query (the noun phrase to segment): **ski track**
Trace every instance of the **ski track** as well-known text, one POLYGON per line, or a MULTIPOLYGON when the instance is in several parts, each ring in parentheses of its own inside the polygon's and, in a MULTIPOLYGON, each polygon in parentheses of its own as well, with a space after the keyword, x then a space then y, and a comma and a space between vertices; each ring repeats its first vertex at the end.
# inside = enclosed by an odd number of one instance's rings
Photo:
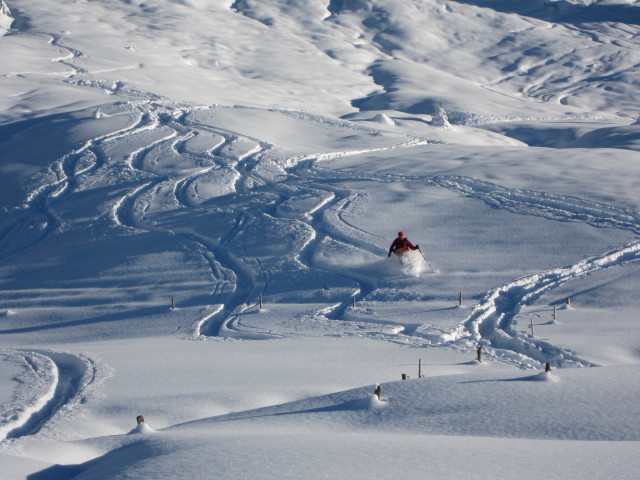
MULTIPOLYGON (((194 337, 278 338, 281 334, 242 324, 242 313, 256 305, 258 295, 268 291, 269 281, 259 262, 251 265, 233 253, 233 242, 248 220, 242 209, 242 196, 257 195, 254 186, 266 186, 280 197, 275 203, 266 202, 262 211, 277 220, 292 218, 278 213, 278 206, 297 197, 321 197, 319 202, 292 220, 308 225, 312 232, 311 238, 296 255, 302 264, 312 269, 324 268, 314 264, 314 253, 326 238, 380 255, 380 248, 365 239, 372 235, 345 220, 344 212, 362 194, 339 187, 341 180, 355 180, 347 173, 330 172, 321 168, 322 161, 384 149, 324 153, 284 159, 287 175, 286 185, 256 173, 256 166, 269 159, 264 154, 272 147, 258 139, 245 137, 222 127, 188 122, 188 114, 197 107, 171 105, 160 97, 133 90, 120 82, 86 81, 73 78, 86 71, 73 63, 84 54, 61 43, 61 35, 50 34, 50 43, 66 53, 54 60, 71 69, 65 81, 145 100, 127 102, 137 115, 129 126, 88 140, 50 166, 53 180, 34 190, 25 200, 23 215, 0 233, 0 260, 31 247, 54 233, 65 222, 55 212, 55 202, 79 190, 81 178, 90 178, 115 164, 142 177, 123 195, 113 201, 110 218, 116 226, 140 230, 160 230, 179 236, 187 247, 198 251, 206 260, 212 275, 211 304, 205 306, 206 313, 194 323, 194 337), (226 187, 225 204, 235 207, 234 220, 218 240, 192 230, 172 230, 147 217, 148 200, 167 184, 179 208, 193 211, 210 209, 209 198, 198 191, 200 182, 220 171, 228 172, 235 180, 226 187), (145 161, 152 151, 164 147, 195 166, 162 174, 149 168, 145 161), (123 159, 110 158, 104 147, 131 142, 135 138, 143 142, 123 159), (204 132, 221 140, 202 152, 188 148, 188 142, 204 132), (256 146, 236 155, 233 147, 243 142, 256 146)), ((468 350, 483 346, 485 356, 524 368, 537 368, 549 361, 559 367, 595 365, 569 350, 515 330, 517 315, 547 292, 572 280, 609 268, 640 261, 640 242, 622 246, 564 267, 526 276, 491 290, 455 329, 438 337, 420 332, 419 326, 372 320, 380 329, 366 334, 351 330, 340 333, 345 336, 362 336, 419 347, 434 346, 468 350)), ((358 173, 357 180, 416 182, 435 185, 514 213, 567 222, 581 222, 595 227, 621 229, 640 235, 640 213, 575 197, 510 188, 465 176, 431 176, 419 177, 358 173)), ((0 442, 36 434, 84 401, 105 373, 87 356, 61 352, 13 350, 37 374, 48 364, 47 387, 0 426, 0 442)), ((375 281, 335 267, 331 273, 347 276, 355 282, 353 297, 360 301, 376 290, 375 281)), ((343 320, 351 299, 303 315, 312 319, 343 320)), ((425 141, 413 140, 392 148, 412 147, 425 141)), ((288 112, 306 118, 309 114, 288 112)))
MULTIPOLYGON (((314 263, 314 253, 325 238, 379 254, 381 249, 365 239, 369 234, 346 222, 344 213, 361 194, 341 187, 340 182, 356 179, 345 173, 332 172, 321 168, 323 161, 367 151, 322 153, 286 159, 287 181, 275 180, 258 175, 255 167, 263 162, 273 162, 266 153, 271 147, 258 139, 245 137, 229 130, 188 121, 189 107, 153 102, 138 102, 131 105, 139 114, 127 128, 91 139, 53 165, 54 181, 35 190, 27 200, 29 216, 14 224, 0 239, 0 254, 11 254, 12 241, 27 220, 35 215, 47 223, 37 236, 21 246, 27 248, 54 231, 61 222, 54 211, 55 201, 77 190, 79 178, 92 175, 120 160, 122 167, 140 175, 143 180, 113 202, 112 220, 118 226, 140 230, 163 230, 182 237, 186 244, 199 251, 208 262, 213 280, 212 296, 216 301, 207 306, 208 314, 196 323, 196 335, 250 338, 274 337, 274 333, 249 331, 240 321, 241 313, 255 305, 260 294, 266 293, 268 277, 259 264, 249 264, 233 252, 233 242, 248 220, 242 206, 244 197, 260 196, 258 185, 279 196, 275 202, 265 202, 261 211, 275 221, 286 219, 304 223, 312 232, 311 239, 295 254, 302 264, 312 269, 322 268, 314 263), (217 241, 195 231, 174 231, 158 222, 162 212, 149 216, 150 203, 161 193, 171 192, 174 207, 193 211, 209 209, 210 198, 200 196, 201 183, 222 172, 230 172, 222 186, 224 203, 233 207, 235 219, 217 241), (318 202, 293 217, 279 211, 281 205, 297 198, 319 198, 318 202), (122 160, 110 158, 103 148, 117 143, 126 146, 129 141, 135 148, 122 160), (188 148, 188 142, 204 132, 216 143, 208 150, 199 152, 188 148), (185 164, 166 167, 160 164, 165 151, 181 159, 185 164)), ((408 326, 395 334, 395 341, 420 345, 443 345, 468 349, 483 344, 487 355, 520 365, 535 366, 550 361, 560 365, 592 365, 588 360, 577 357, 574 353, 515 331, 515 318, 519 312, 546 292, 564 283, 596 271, 640 259, 639 244, 631 244, 576 264, 519 279, 490 291, 458 327, 434 341, 433 336, 422 336, 418 329, 408 326)), ((419 182, 438 186, 517 214, 536 216, 559 221, 581 222, 595 227, 621 229, 640 234, 640 213, 575 197, 505 187, 471 177, 442 175, 418 177, 370 174, 364 176, 368 181, 400 182, 419 182)), ((376 289, 375 281, 335 268, 331 273, 349 277, 354 281, 354 298, 363 300, 376 289)), ((329 319, 342 319, 351 299, 324 309, 320 315, 329 319)), ((416 145, 415 140, 392 148, 416 145)), ((381 336, 390 340, 388 332, 380 332, 381 336)), ((253 203, 252 215, 258 214, 253 203)))
MULTIPOLYGON (((482 345, 488 347, 488 355, 521 365, 540 367, 547 362, 560 366, 593 366, 588 360, 580 358, 570 351, 515 330, 516 315, 526 306, 531 304, 545 293, 567 282, 604 269, 640 261, 640 242, 622 246, 604 254, 581 260, 575 264, 524 277, 490 291, 474 309, 470 316, 455 329, 440 338, 444 343, 465 344, 475 347, 482 345)), ((525 190, 510 189, 469 177, 434 177, 434 183, 464 195, 481 200, 490 205, 519 214, 537 216, 553 220, 572 222, 579 221, 595 227, 626 230, 636 234, 640 233, 639 213, 608 205, 572 197, 525 190)))
POLYGON ((15 399, 21 403, 17 412, 0 426, 0 441, 20 438, 24 436, 37 434, 49 423, 63 417, 77 405, 85 402, 96 384, 104 375, 99 373, 100 368, 93 360, 86 356, 68 353, 39 350, 9 350, 4 352, 23 360, 24 364, 28 365, 32 376, 39 378, 40 383, 44 382, 49 385, 39 392, 32 391, 33 379, 26 384, 30 391, 29 393, 19 392, 21 398, 15 399), (28 395, 33 398, 23 398, 28 395))
MULTIPOLYGON (((580 358, 573 352, 515 330, 516 317, 524 307, 531 304, 543 294, 567 282, 604 269, 640 261, 640 242, 625 245, 599 256, 582 260, 576 264, 521 278, 488 292, 468 317, 449 333, 441 335, 436 341, 432 335, 422 335, 414 328, 405 328, 395 341, 402 343, 414 343, 406 335, 425 339, 429 345, 446 346, 468 350, 483 346, 485 356, 526 368, 539 368, 548 362, 558 366, 594 366, 588 360, 580 358)), ((440 186, 465 196, 483 201, 489 205, 518 214, 536 216, 558 221, 585 223, 594 227, 626 230, 636 234, 640 233, 640 213, 609 205, 569 196, 558 195, 542 192, 508 188, 471 177, 457 176, 434 176, 416 177, 380 174, 369 176, 368 181, 383 181, 419 182, 440 186)), ((363 180, 363 176, 352 177, 346 174, 344 180, 363 180)), ((326 171, 318 172, 336 180, 335 174, 326 171)), ((335 215, 338 220, 343 221, 341 215, 335 215)), ((364 291, 370 293, 365 286, 364 291)))
POLYGON ((440 336, 443 343, 471 344, 475 347, 480 345, 490 347, 490 355, 509 362, 538 367, 547 362, 559 367, 570 366, 594 366, 595 364, 579 357, 570 351, 515 330, 516 317, 523 307, 531 304, 546 292, 564 283, 606 268, 640 261, 640 243, 634 243, 599 256, 583 260, 573 265, 521 278, 489 292, 466 320, 450 333, 440 336))
MULTIPOLYGON (((260 198, 262 189, 278 196, 276 200, 263 202, 260 212, 276 221, 285 219, 303 223, 312 232, 310 240, 294 255, 305 266, 313 270, 315 250, 326 238, 380 255, 380 247, 363 239, 370 235, 345 220, 344 212, 361 193, 340 187, 341 180, 364 180, 388 182, 419 182, 438 186, 517 214, 535 216, 566 222, 581 222, 595 227, 620 229, 640 234, 640 213, 575 197, 505 187, 471 177, 457 176, 410 176, 333 172, 320 168, 324 161, 346 156, 425 144, 424 139, 410 139, 394 146, 307 155, 274 160, 265 154, 272 146, 258 139, 244 136, 226 128, 189 120, 189 113, 208 108, 175 104, 117 83, 107 87, 103 81, 66 80, 121 95, 146 99, 127 102, 138 114, 132 124, 120 130, 91 139, 52 166, 55 180, 38 188, 27 198, 25 215, 0 234, 0 259, 29 247, 56 231, 62 221, 55 213, 55 202, 78 189, 78 180, 115 164, 139 176, 137 183, 112 203, 112 222, 123 228, 161 231, 180 236, 190 248, 199 251, 208 263, 213 280, 212 303, 206 306, 207 314, 195 323, 195 335, 249 338, 272 338, 275 333, 248 331, 240 320, 240 313, 255 305, 258 296, 268 289, 268 274, 257 260, 251 264, 235 255, 232 243, 248 220, 242 203, 253 197, 260 198), (211 200, 220 197, 234 212, 234 220, 217 240, 192 230, 174 230, 161 224, 162 214, 152 214, 152 202, 167 191, 172 195, 171 208, 194 211, 212 209, 211 200), (280 206, 291 200, 319 196, 320 201, 294 218, 279 211, 280 206), (129 142, 135 146, 123 160, 109 157, 104 147, 129 142), (269 162, 286 171, 286 181, 261 175, 256 167, 269 162), (213 145, 200 151, 187 145, 200 135, 210 135, 213 145), (204 183, 212 178, 222 181, 218 192, 209 197, 201 191, 204 183), (162 165, 163 151, 180 160, 181 165, 162 165), (35 221, 38 225, 37 233, 24 233, 35 221)), ((411 325, 376 333, 385 340, 420 346, 434 345, 465 349, 486 346, 485 354, 521 366, 537 366, 550 360, 561 366, 592 364, 573 353, 516 331, 514 327, 517 314, 547 291, 572 280, 604 269, 640 260, 640 242, 564 267, 521 278, 490 291, 466 319, 450 332, 435 339, 411 325)), ((354 282, 354 296, 361 301, 376 289, 375 281, 335 268, 330 273, 348 277, 354 282)), ((71 78, 84 70, 72 64, 82 53, 61 44, 60 37, 51 34, 51 43, 68 54, 55 60, 72 68, 71 78)), ((349 300, 317 311, 318 318, 342 319, 349 300)), ((308 121, 325 123, 329 120, 306 113, 284 111, 280 113, 308 121)), ((259 213, 253 203, 251 215, 259 213)))
MULTIPOLYGON (((162 228, 148 221, 144 215, 148 205, 143 197, 168 182, 177 205, 183 208, 194 209, 202 208, 189 197, 189 190, 203 177, 218 168, 224 167, 236 172, 236 185, 242 181, 243 176, 240 172, 244 164, 262 151, 262 147, 257 146, 237 157, 219 154, 226 147, 230 148, 239 138, 226 131, 210 128, 206 129, 225 139, 208 152, 194 153, 185 151, 185 144, 198 133, 197 128, 185 125, 182 112, 179 119, 174 118, 169 110, 158 115, 152 112, 147 114, 154 119, 143 127, 144 129, 165 128, 169 130, 167 134, 130 154, 126 162, 130 169, 153 174, 157 178, 130 191, 114 204, 113 217, 116 224, 137 229, 157 230, 162 228), (148 171, 144 159, 155 149, 167 144, 176 155, 210 162, 211 166, 200 168, 196 172, 172 178, 148 171)), ((203 256, 208 262, 215 285, 212 297, 222 297, 221 305, 217 304, 208 305, 207 309, 212 311, 196 322, 195 335, 220 336, 227 330, 233 330, 232 324, 237 315, 245 309, 247 303, 252 297, 256 297, 259 283, 253 273, 241 260, 236 258, 231 251, 229 244, 245 222, 244 214, 237 214, 234 225, 219 242, 198 233, 194 230, 168 232, 182 236, 193 248, 198 248, 203 256), (224 288, 230 284, 234 288, 224 288)), ((242 188, 235 185, 231 189, 232 193, 242 188)))

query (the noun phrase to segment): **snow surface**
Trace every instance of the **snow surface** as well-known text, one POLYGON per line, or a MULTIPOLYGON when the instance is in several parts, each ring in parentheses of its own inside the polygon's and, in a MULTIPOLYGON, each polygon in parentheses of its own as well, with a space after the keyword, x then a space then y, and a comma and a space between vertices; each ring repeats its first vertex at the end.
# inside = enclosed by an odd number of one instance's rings
POLYGON ((340 0, 151 0, 143 2, 100 0, 8 0, 0 4, 0 464, 3 479, 297 478, 408 478, 633 479, 640 470, 640 325, 640 239, 639 2, 630 0, 340 0), (421 247, 403 261, 386 253, 398 229, 421 247))

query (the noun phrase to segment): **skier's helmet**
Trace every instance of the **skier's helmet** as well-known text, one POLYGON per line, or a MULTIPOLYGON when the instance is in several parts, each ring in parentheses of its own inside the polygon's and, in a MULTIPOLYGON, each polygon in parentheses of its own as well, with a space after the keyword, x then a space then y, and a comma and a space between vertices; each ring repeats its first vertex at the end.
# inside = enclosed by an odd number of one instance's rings
POLYGON ((404 237, 404 233, 403 231, 399 231, 398 233, 398 237, 404 237))

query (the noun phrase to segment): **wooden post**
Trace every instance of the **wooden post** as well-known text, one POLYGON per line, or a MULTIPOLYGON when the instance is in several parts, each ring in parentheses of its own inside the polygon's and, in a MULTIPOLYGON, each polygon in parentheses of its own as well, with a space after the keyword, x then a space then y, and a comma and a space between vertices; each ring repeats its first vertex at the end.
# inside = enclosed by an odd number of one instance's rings
POLYGON ((553 320, 556 320, 556 307, 554 304, 553 311, 553 315, 552 313, 553 320))
POLYGON ((374 393, 377 397, 379 401, 380 400, 382 389, 380 384, 378 384, 374 392, 374 393))
POLYGON ((545 372, 550 373, 551 371, 551 367, 549 362, 548 361, 545 365, 545 372))
POLYGON ((571 305, 571 301, 570 297, 567 297, 566 301, 566 305, 570 307, 571 305))
POLYGON ((462 306, 462 292, 459 292, 459 306, 462 306))
POLYGON ((142 415, 138 415, 136 418, 137 424, 145 423, 144 422, 144 417, 142 415))
POLYGON ((175 309, 176 307, 175 301, 172 297, 171 302, 171 309, 175 309))
POLYGON ((421 363, 421 359, 419 357, 418 370, 418 378, 422 378, 421 367, 422 367, 421 363))
POLYGON ((482 345, 480 345, 477 350, 477 361, 481 363, 482 361, 482 345))
POLYGON ((530 323, 529 327, 531 330, 531 335, 534 336, 534 331, 533 318, 530 319, 530 323))
POLYGON ((259 309, 262 309, 263 303, 263 297, 261 293, 259 296, 259 309))

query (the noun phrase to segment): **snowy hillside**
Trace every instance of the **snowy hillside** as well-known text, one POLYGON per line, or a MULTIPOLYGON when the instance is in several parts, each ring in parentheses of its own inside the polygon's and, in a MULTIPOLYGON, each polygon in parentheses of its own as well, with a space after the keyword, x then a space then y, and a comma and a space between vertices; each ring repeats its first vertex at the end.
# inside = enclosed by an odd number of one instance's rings
POLYGON ((640 100, 640 5, 636 1, 396 0, 212 0, 88 1, 7 0, 0 5, 0 427, 1 474, 7 479, 294 478, 635 478, 639 469, 640 301, 636 293, 640 278, 640 100), (399 229, 420 248, 401 258, 388 252, 399 229))

